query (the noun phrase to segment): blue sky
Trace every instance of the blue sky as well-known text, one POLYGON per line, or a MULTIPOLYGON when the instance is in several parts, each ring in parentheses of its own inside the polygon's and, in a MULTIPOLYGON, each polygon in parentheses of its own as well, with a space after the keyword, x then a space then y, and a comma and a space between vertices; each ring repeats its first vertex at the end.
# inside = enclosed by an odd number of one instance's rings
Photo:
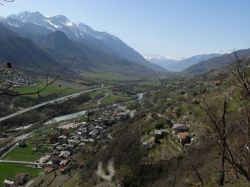
POLYGON ((0 6, 0 16, 5 16, 26 10, 33 11, 39 11, 46 15, 50 15, 63 14, 73 21, 78 22, 82 22, 90 26, 96 30, 109 32, 117 36, 141 53, 157 54, 166 56, 179 57, 188 57, 197 54, 216 52, 222 50, 250 48, 250 0, 15 0, 15 3, 10 3, 0 6))

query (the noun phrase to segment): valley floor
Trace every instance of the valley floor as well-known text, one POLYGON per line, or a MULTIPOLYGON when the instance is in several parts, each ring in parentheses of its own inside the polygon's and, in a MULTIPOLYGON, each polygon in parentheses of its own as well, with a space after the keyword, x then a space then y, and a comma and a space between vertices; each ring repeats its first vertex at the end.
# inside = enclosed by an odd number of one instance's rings
MULTIPOLYGON (((37 163, 38 169, 29 166, 25 163, 11 173, 6 172, 2 179, 7 178, 15 179, 15 175, 19 172, 30 173, 32 186, 73 186, 163 186, 218 186, 218 181, 220 174, 220 154, 216 142, 214 130, 207 119, 201 106, 205 98, 211 101, 222 98, 224 90, 232 89, 229 78, 218 76, 201 79, 193 77, 166 79, 155 82, 143 82, 109 87, 91 91, 71 100, 67 105, 63 103, 50 107, 41 108, 41 110, 55 109, 72 107, 71 110, 66 110, 26 129, 18 132, 20 137, 24 133, 34 132, 30 136, 20 139, 12 145, 12 149, 3 156, 2 160, 11 161, 27 161, 37 163), (78 111, 87 111, 75 115, 78 111), (54 118, 51 123, 45 123, 54 118), (59 121, 58 114, 62 116, 59 121)), ((225 175, 225 186, 249 186, 249 182, 242 175, 235 173, 228 163, 226 165, 227 171, 225 175)), ((5 141, 11 144, 16 136, 13 131, 5 131, 10 137, 1 140, 5 141)), ((231 102, 230 111, 233 112, 241 107, 237 99, 231 102)), ((12 167, 11 163, 2 163, 1 173, 8 165, 12 167)), ((231 140, 239 138, 241 134, 236 134, 231 140)), ((239 97, 236 91, 231 97, 239 97)))

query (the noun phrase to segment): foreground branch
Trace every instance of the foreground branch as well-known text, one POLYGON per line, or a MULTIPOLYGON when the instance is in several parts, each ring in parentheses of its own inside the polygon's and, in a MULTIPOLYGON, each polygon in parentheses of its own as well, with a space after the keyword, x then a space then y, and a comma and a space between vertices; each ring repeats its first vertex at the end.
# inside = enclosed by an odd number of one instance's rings
MULTIPOLYGON (((7 75, 4 75, 4 81, 9 83, 9 85, 1 92, 0 93, 0 97, 1 95, 14 96, 12 97, 17 96, 33 95, 37 95, 40 96, 40 93, 56 82, 56 81, 60 79, 69 67, 73 65, 72 64, 76 62, 77 58, 76 56, 70 63, 70 64, 62 69, 55 77, 55 78, 50 81, 49 82, 48 75, 47 76, 47 81, 45 85, 40 89, 38 91, 23 93, 14 93, 10 92, 9 88, 13 87, 13 75, 15 71, 16 70, 12 67, 9 68, 9 69, 13 68, 12 69, 10 80, 6 79, 7 75)), ((7 63, 6 67, 7 65, 7 69, 8 67, 8 63, 7 63)))

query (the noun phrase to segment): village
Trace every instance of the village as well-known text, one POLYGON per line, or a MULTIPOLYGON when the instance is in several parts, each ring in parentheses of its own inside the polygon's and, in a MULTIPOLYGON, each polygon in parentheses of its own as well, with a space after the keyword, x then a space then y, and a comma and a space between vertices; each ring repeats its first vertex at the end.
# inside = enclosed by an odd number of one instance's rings
MULTIPOLYGON (((39 159, 32 163, 33 167, 41 168, 45 175, 46 174, 58 171, 62 175, 71 175, 71 169, 77 165, 74 157, 83 147, 94 143, 104 147, 112 137, 108 130, 108 128, 118 123, 125 121, 134 117, 137 111, 133 110, 129 110, 124 106, 120 104, 115 104, 99 111, 88 111, 83 121, 71 122, 64 122, 56 125, 56 129, 61 133, 48 137, 48 141, 53 150, 42 155, 39 159)), ((142 147, 149 147, 160 143, 160 140, 168 136, 174 137, 175 141, 184 147, 188 145, 195 140, 194 134, 189 132, 189 126, 185 124, 174 123, 168 119, 166 119, 167 128, 155 128, 155 130, 150 132, 146 139, 142 143, 142 147)), ((29 181, 30 175, 29 173, 17 173, 15 179, 5 179, 3 185, 5 187, 12 187, 25 185, 29 181)), ((25 141, 20 141, 18 147, 25 147, 25 141)))
MULTIPOLYGON (((128 120, 134 118, 137 113, 135 109, 128 110, 126 103, 122 104, 115 104, 96 110, 89 110, 85 113, 83 111, 81 118, 75 120, 71 120, 59 122, 55 122, 51 124, 45 122, 43 127, 40 129, 45 129, 52 128, 55 133, 51 134, 43 133, 43 130, 35 130, 34 134, 38 133, 41 131, 39 136, 43 136, 43 140, 39 143, 45 144, 50 147, 50 150, 42 151, 39 153, 39 157, 34 161, 24 162, 22 164, 30 166, 34 168, 39 168, 43 173, 43 175, 49 174, 71 176, 73 169, 80 168, 81 164, 77 163, 75 156, 85 147, 93 145, 98 145, 101 147, 105 147, 113 137, 109 130, 113 126, 117 124, 122 124, 128 120)), ((176 123, 172 120, 167 115, 156 113, 157 118, 161 118, 164 119, 164 124, 160 126, 156 126, 148 133, 143 136, 141 140, 141 146, 144 148, 151 148, 161 144, 163 139, 168 139, 176 144, 180 150, 189 145, 196 140, 195 134, 190 132, 190 125, 183 123, 176 123)), ((23 186, 31 181, 31 177, 29 172, 17 172, 15 178, 6 178, 3 183, 3 186, 8 187, 23 186)), ((29 140, 30 136, 26 136, 28 138, 18 142, 18 148, 26 147, 29 140)), ((139 105, 143 105, 143 95, 138 100, 139 105)), ((37 145, 33 145, 31 149, 37 149, 37 145)), ((175 116, 175 111, 173 110, 172 115, 175 116)), ((149 113, 150 118, 153 118, 151 113, 149 113)), ((27 129, 31 127, 28 125, 27 129)))
MULTIPOLYGON (((117 123, 128 119, 134 117, 136 111, 127 110, 125 106, 116 104, 106 108, 105 110, 96 112, 92 111, 88 111, 85 119, 87 119, 86 121, 78 122, 67 122, 63 124, 59 124, 56 128, 60 133, 56 136, 48 137, 48 141, 53 151, 45 154, 36 161, 34 162, 23 162, 23 164, 30 165, 37 168, 41 168, 44 173, 49 173, 57 171, 60 171, 60 174, 71 174, 72 165, 75 163, 74 157, 79 151, 83 147, 89 144, 96 143, 103 145, 107 144, 108 139, 112 139, 111 135, 107 134, 107 128, 117 123)), ((3 187, 12 187, 25 185, 29 181, 30 175, 29 173, 17 173, 15 179, 5 179, 3 183, 3 187)), ((25 141, 21 141, 18 143, 18 147, 27 147, 25 141)))

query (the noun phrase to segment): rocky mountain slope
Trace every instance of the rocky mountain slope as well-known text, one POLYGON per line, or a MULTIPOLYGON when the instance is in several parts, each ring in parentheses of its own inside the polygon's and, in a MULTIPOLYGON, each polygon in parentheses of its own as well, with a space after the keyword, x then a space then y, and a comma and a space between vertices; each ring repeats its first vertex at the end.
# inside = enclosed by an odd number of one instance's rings
MULTIPOLYGON (((48 60, 46 60, 41 57, 41 61, 45 61, 52 66, 58 67, 59 64, 64 66, 70 62, 74 57, 78 57, 78 62, 73 67, 75 71, 110 71, 137 74, 142 74, 153 73, 159 71, 164 72, 164 69, 145 60, 140 54, 130 47, 117 37, 106 32, 99 32, 82 23, 72 23, 69 19, 62 15, 47 17, 38 12, 23 12, 17 15, 13 15, 0 19, 1 28, 0 32, 1 36, 6 35, 5 39, 7 39, 13 35, 23 39, 18 41, 23 45, 24 39, 30 42, 30 48, 35 48, 42 51, 48 60)), ((35 64, 33 58, 40 58, 40 56, 34 57, 37 53, 32 53, 33 57, 32 56, 25 58, 21 58, 20 55, 23 54, 22 47, 17 50, 19 50, 18 57, 16 55, 15 43, 12 43, 17 41, 15 40, 8 46, 6 42, 2 43, 1 57, 2 61, 11 61, 21 66, 35 68, 35 66, 39 68, 38 63, 32 67, 30 64, 35 64), (6 54, 11 51, 11 56, 6 54)))

